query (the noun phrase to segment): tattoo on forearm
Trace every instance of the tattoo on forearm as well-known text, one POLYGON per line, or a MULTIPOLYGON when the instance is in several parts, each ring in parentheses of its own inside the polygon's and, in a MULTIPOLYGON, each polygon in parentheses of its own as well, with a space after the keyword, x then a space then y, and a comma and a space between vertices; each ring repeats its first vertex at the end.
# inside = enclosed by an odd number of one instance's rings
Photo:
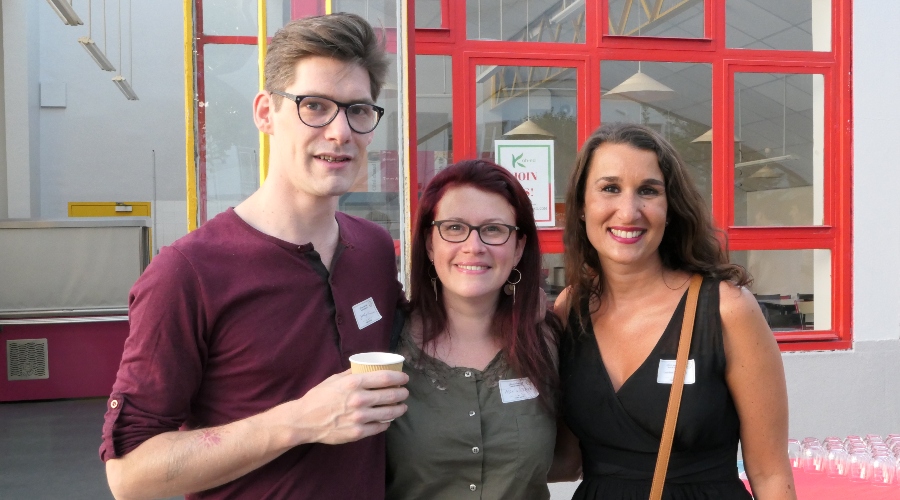
POLYGON ((219 432, 213 429, 205 429, 200 432, 198 439, 200 445, 206 447, 211 447, 220 444, 221 438, 219 432))

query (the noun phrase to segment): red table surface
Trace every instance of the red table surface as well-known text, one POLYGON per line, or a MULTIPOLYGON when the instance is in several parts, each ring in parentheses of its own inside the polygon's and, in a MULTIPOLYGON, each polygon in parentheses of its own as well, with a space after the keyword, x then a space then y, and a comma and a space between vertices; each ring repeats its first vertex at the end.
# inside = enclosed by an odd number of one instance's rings
MULTIPOLYGON (((900 500, 900 483, 887 486, 877 486, 872 484, 853 482, 846 478, 832 478, 822 474, 812 474, 799 469, 793 469, 794 479, 798 500, 900 500)), ((750 491, 749 483, 745 480, 745 484, 750 491)))

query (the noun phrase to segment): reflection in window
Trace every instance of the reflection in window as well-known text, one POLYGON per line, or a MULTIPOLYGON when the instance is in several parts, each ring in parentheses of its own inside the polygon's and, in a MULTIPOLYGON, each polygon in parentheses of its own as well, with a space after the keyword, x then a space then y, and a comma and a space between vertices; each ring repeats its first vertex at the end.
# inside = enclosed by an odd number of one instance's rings
POLYGON ((824 81, 822 75, 796 74, 736 73, 735 78, 735 136, 739 139, 735 144, 735 224, 753 226, 790 226, 823 224, 824 186, 823 182, 824 158, 824 81))
POLYGON ((727 47, 770 50, 804 50, 827 51, 831 50, 831 0, 726 0, 726 17, 727 21, 726 42, 727 47))
POLYGON ((205 126, 201 133, 205 134, 206 146, 206 181, 207 219, 242 201, 256 190, 258 183, 259 148, 258 131, 253 123, 251 113, 251 102, 257 91, 258 74, 256 46, 240 45, 206 45, 205 50, 205 126))
POLYGON ((368 148, 368 162, 366 168, 360 170, 354 183, 347 194, 340 197, 338 207, 340 211, 370 220, 384 227, 395 240, 400 238, 402 228, 400 216, 400 173, 398 127, 398 94, 396 58, 392 58, 387 74, 387 80, 376 102, 387 111, 373 133, 373 139, 368 148))
MULTIPOLYGON (((257 20, 258 4, 257 0, 203 0, 202 4, 203 14, 203 29, 205 35, 247 36, 258 36, 257 20)), ((267 21, 267 31, 270 37, 274 33, 291 19, 291 0, 268 0, 266 13, 267 21)))
POLYGON ((353 13, 359 15, 368 21, 371 25, 377 29, 382 27, 387 28, 397 28, 398 24, 397 19, 397 0, 333 0, 332 5, 332 12, 344 12, 353 13))
POLYGON ((441 0, 415 0, 415 28, 429 28, 433 29, 442 27, 442 23, 441 0))
POLYGON ((576 69, 563 67, 492 66, 477 66, 476 71, 476 108, 478 154, 483 158, 494 160, 494 140, 554 140, 554 181, 555 224, 561 228, 564 221, 564 210, 563 206, 568 178, 580 145, 577 141, 577 128, 576 69))
POLYGON ((764 315, 773 331, 809 330, 831 330, 831 254, 830 250, 814 249, 804 250, 760 250, 730 252, 732 262, 744 266, 754 278, 750 288, 759 303, 764 315))
POLYGON ((601 119, 603 123, 621 122, 643 124, 659 132, 678 150, 687 166, 698 189, 711 208, 712 186, 711 176, 712 160, 711 133, 711 68, 709 64, 620 61, 602 61, 601 66, 601 119))
POLYGON ((565 287, 564 257, 562 253, 542 253, 541 285, 547 296, 548 304, 553 304, 558 296, 565 287))
POLYGON ((584 43, 585 31, 584 0, 466 0, 467 39, 536 42, 584 43))
POLYGON ((704 38, 704 0, 656 0, 652 2, 627 0, 608 0, 609 24, 609 35, 657 37, 684 38, 704 38))
POLYGON ((437 173, 453 162, 452 153, 452 74, 451 56, 436 56, 418 55, 416 59, 416 114, 418 161, 418 180, 420 189, 437 173))

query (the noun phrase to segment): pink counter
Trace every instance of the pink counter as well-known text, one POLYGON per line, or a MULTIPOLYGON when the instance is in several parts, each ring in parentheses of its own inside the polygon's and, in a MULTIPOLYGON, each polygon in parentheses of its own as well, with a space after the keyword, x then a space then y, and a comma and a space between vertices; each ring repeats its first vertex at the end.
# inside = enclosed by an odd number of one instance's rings
MULTIPOLYGON (((872 484, 853 482, 845 478, 832 478, 822 474, 808 473, 801 469, 794 469, 793 471, 798 500, 900 500, 900 483, 887 486, 877 486, 872 484)), ((750 490, 748 482, 745 480, 748 490, 750 490)))
POLYGON ((0 402, 108 396, 115 378, 128 332, 128 322, 124 320, 66 323, 8 324, 0 326, 0 337, 2 348, 3 366, 8 366, 7 341, 25 339, 46 339, 48 378, 36 380, 9 380, 5 372, 0 377, 0 402))

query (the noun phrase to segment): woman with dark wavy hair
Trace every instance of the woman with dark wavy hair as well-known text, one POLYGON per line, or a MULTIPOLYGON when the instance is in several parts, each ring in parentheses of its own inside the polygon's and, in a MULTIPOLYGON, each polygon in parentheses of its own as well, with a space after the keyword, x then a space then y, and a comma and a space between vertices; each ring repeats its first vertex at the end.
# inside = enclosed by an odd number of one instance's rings
POLYGON ((433 177, 422 193, 413 233, 411 261, 411 314, 401 334, 397 350, 407 358, 403 369, 410 376, 407 413, 393 422, 387 432, 388 466, 387 499, 458 499, 474 494, 483 499, 519 498, 548 499, 547 476, 552 462, 556 432, 555 397, 558 378, 555 364, 556 340, 561 325, 542 303, 540 284, 541 259, 532 205, 522 186, 507 170, 486 160, 469 160, 452 165, 433 177))
POLYGON ((751 279, 742 267, 730 264, 708 210, 677 152, 666 140, 647 127, 627 123, 601 126, 589 137, 577 157, 567 193, 564 242, 567 288, 556 301, 556 309, 568 327, 560 342, 561 411, 572 434, 560 445, 581 453, 584 480, 573 498, 580 500, 648 498, 665 417, 689 281, 693 273, 703 276, 681 405, 663 496, 668 499, 751 499, 739 477, 735 466, 739 442, 751 487, 757 499, 795 499, 792 475, 785 451, 788 423, 786 385, 779 349, 755 299, 745 287, 751 279))

